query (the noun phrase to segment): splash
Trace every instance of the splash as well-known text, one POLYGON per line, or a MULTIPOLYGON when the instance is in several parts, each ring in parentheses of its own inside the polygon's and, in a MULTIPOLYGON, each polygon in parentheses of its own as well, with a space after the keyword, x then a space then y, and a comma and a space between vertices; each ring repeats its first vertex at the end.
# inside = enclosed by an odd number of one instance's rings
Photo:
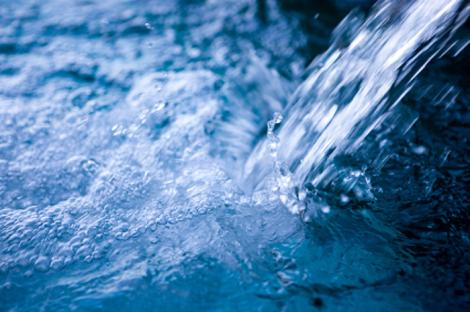
MULTIPOLYGON (((283 113, 285 118, 277 134, 277 160, 284 165, 293 186, 303 188, 306 183, 316 188, 334 172, 333 161, 337 156, 351 153, 359 148, 369 133, 383 122, 387 112, 394 108, 410 90, 414 80, 427 63, 443 50, 446 36, 460 25, 462 18, 457 18, 462 5, 460 0, 439 0, 435 1, 422 0, 411 3, 400 1, 384 1, 375 6, 370 17, 364 20, 359 14, 352 14, 337 27, 334 36, 334 42, 328 51, 313 61, 308 70, 306 79, 296 89, 283 113)), ((255 188, 271 169, 265 158, 272 141, 272 134, 268 134, 268 138, 258 144, 246 162, 245 171, 246 180, 251 182, 255 188)), ((361 173, 353 172, 352 176, 357 178, 361 173)))
MULTIPOLYGON (((390 1, 378 6, 367 20, 354 13, 338 27, 332 47, 311 65, 296 92, 298 74, 306 59, 300 49, 310 43, 298 19, 275 7, 279 1, 265 1, 265 21, 258 21, 255 0, 187 1, 112 1, 18 0, 21 4, 4 1, 0 7, 0 310, 23 311, 39 310, 240 311, 312 310, 312 306, 338 310, 393 310, 420 311, 435 302, 428 299, 430 284, 439 284, 452 269, 438 265, 427 255, 422 272, 438 272, 439 278, 407 275, 409 250, 440 252, 450 260, 443 237, 450 237, 458 252, 450 253, 460 260, 469 236, 445 232, 464 221, 448 225, 468 196, 463 190, 468 175, 462 177, 460 189, 453 189, 439 202, 421 201, 403 213, 403 177, 414 176, 406 186, 413 194, 432 192, 437 167, 416 166, 417 157, 431 159, 437 145, 420 142, 412 148, 413 157, 401 159, 392 177, 382 176, 393 205, 377 204, 379 209, 364 209, 355 203, 356 198, 367 200, 371 195, 367 170, 339 165, 335 158, 358 148, 373 125, 400 129, 398 137, 417 119, 411 114, 406 127, 395 119, 394 108, 416 75, 442 44, 451 49, 445 38, 462 21, 459 0, 418 1, 400 7, 390 1), (341 182, 333 181, 345 210, 322 197, 323 190, 313 187, 331 179, 334 174, 341 182), (407 222, 420 229, 424 239, 403 239, 401 226, 407 222), (240 171, 251 154, 246 170, 255 189, 247 191, 240 171), (455 203, 451 211, 432 209, 445 201, 455 203), (428 245, 432 238, 438 241, 432 249, 428 245), (252 150, 267 135, 264 143, 252 150)), ((459 86, 453 84, 437 96, 450 105, 469 104, 458 95, 459 86)), ((432 295, 439 304, 457 301, 449 293, 459 288, 442 286, 443 292, 432 295)), ((466 170, 454 165, 445 174, 449 179, 448 188, 455 188, 451 180, 466 170)), ((389 147, 380 145, 380 154, 387 154, 389 147)), ((391 141, 390 130, 381 138, 391 141)), ((452 159, 455 150, 449 150, 445 155, 452 159)))

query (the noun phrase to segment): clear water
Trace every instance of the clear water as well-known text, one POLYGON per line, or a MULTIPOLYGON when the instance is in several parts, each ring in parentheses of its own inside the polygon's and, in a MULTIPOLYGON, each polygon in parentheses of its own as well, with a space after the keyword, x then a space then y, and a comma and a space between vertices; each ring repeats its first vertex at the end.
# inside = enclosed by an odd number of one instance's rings
MULTIPOLYGON (((311 71, 303 83, 296 89, 285 112, 286 118, 279 132, 279 157, 292 172, 295 185, 301 185, 309 182, 316 186, 325 178, 321 171, 329 171, 328 162, 339 154, 349 153, 357 149, 367 135, 382 122, 381 117, 388 106, 394 106, 410 89, 401 85, 399 97, 393 104, 389 98, 393 96, 390 91, 399 78, 410 73, 413 61, 417 54, 424 54, 449 26, 462 1, 423 1, 400 6, 392 1, 381 3, 363 24, 356 15, 346 20, 337 28, 336 41, 329 50, 310 65, 311 71)), ((266 163, 264 156, 266 147, 261 143, 246 164, 248 175, 262 176, 262 168, 266 163)), ((440 49, 433 49, 432 54, 438 54, 440 49)))
MULTIPOLYGON (((350 14, 333 32, 331 47, 304 71, 311 43, 329 39, 327 21, 336 18, 323 11, 313 17, 314 30, 305 27, 305 15, 284 9, 277 1, 26 1, 0 1, 0 311, 197 311, 301 311, 322 309, 334 311, 416 311, 448 308, 461 309, 469 302, 466 259, 469 244, 466 223, 468 168, 467 159, 468 85, 440 69, 439 75, 424 72, 421 78, 414 77, 430 59, 456 59, 469 40, 457 31, 470 11, 461 0, 416 1, 398 6, 389 1, 379 4, 364 17, 358 12, 350 14), (447 258, 436 257, 443 249, 447 258)), ((430 68, 440 68, 435 61, 430 68)))

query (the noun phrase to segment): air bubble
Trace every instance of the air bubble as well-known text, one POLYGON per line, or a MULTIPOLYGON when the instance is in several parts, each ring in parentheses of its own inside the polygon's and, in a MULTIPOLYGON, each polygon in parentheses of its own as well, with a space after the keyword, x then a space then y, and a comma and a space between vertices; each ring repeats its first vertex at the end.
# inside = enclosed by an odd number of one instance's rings
POLYGON ((48 257, 44 256, 39 256, 34 263, 35 268, 39 271, 45 272, 45 271, 49 270, 50 260, 48 257))

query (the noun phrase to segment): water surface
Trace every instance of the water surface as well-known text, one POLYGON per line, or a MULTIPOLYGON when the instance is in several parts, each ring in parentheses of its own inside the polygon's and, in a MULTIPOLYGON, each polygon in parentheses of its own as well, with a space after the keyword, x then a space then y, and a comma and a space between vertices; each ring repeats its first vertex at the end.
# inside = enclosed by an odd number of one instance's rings
POLYGON ((461 26, 467 14, 462 1, 416 1, 412 7, 390 8, 385 1, 374 9, 353 12, 330 34, 345 11, 313 7, 303 13, 274 1, 20 1, 0 1, 0 311, 168 311, 220 310, 235 311, 381 311, 464 310, 468 302, 468 185, 469 85, 463 67, 468 54, 468 28, 461 26), (318 159, 296 172, 298 160, 309 153, 318 159), (315 123, 314 129, 303 128, 297 117, 315 123), (260 169, 259 174, 249 175, 253 158, 260 169), (432 56, 432 61, 419 78, 413 77, 432 56), (350 108, 350 113, 338 119, 342 107, 350 108), (308 143, 288 145, 299 137, 308 143), (411 43, 403 50, 396 50, 398 45, 411 43), (334 153, 325 151, 332 146, 339 147, 334 153))

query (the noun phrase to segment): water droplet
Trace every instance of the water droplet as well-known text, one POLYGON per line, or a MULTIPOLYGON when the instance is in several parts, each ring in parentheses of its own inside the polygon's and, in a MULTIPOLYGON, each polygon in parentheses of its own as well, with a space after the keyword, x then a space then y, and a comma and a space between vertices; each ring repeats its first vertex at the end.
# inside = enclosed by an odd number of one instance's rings
POLYGON ((321 207, 321 211, 326 214, 328 214, 330 211, 330 206, 326 205, 325 205, 321 207))
POLYGON ((422 155, 427 153, 427 149, 426 147, 421 145, 422 146, 415 146, 412 148, 412 152, 418 155, 422 155))
POLYGON ((340 203, 343 205, 345 205, 349 203, 350 199, 347 195, 343 194, 341 194, 340 197, 340 203))

